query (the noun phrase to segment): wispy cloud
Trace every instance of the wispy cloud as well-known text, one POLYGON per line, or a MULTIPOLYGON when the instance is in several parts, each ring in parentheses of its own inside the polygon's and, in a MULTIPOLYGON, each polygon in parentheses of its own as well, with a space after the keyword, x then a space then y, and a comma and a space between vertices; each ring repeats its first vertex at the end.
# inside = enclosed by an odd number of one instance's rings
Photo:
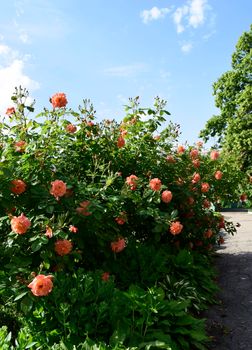
POLYGON ((182 6, 177 8, 173 14, 173 20, 176 26, 177 32, 178 33, 180 33, 184 31, 186 26, 187 27, 192 27, 195 29, 201 25, 205 22, 205 14, 207 7, 207 0, 189 0, 186 4, 182 6))
POLYGON ((116 66, 104 69, 104 72, 106 75, 118 77, 131 77, 135 76, 140 73, 147 72, 148 70, 148 65, 144 63, 135 63, 137 64, 124 65, 120 66, 116 66))
POLYGON ((24 72, 26 62, 29 57, 28 55, 21 57, 18 52, 13 50, 7 45, 1 44, 0 47, 0 79, 1 83, 0 88, 0 98, 1 104, 0 109, 0 113, 4 114, 6 110, 10 105, 11 101, 11 95, 13 94, 15 87, 20 86, 24 87, 28 89, 30 93, 39 88, 39 83, 34 80, 30 77, 24 72))
POLYGON ((192 50, 193 46, 192 43, 184 43, 181 47, 181 51, 184 53, 188 53, 192 50))
POLYGON ((195 28, 204 23, 205 17, 205 12, 207 0, 192 0, 191 5, 190 3, 190 8, 189 25, 195 28))
POLYGON ((182 23, 183 17, 187 14, 188 14, 189 9, 188 6, 185 5, 185 6, 177 8, 173 15, 173 19, 176 26, 177 32, 178 33, 180 33, 184 31, 185 29, 183 24, 182 23))
POLYGON ((160 19, 165 17, 171 10, 171 8, 159 8, 155 6, 149 10, 144 10, 140 13, 140 17, 142 18, 143 23, 147 24, 148 22, 160 19))

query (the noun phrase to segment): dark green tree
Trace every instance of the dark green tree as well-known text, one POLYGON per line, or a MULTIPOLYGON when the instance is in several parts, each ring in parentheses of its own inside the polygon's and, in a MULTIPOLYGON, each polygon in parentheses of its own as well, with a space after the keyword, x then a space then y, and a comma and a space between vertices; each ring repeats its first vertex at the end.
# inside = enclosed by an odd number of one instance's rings
POLYGON ((224 153, 228 157, 235 159, 237 166, 248 174, 252 174, 252 24, 249 31, 242 34, 238 41, 235 51, 232 56, 232 63, 231 70, 227 71, 213 84, 213 93, 215 100, 216 107, 220 109, 220 114, 214 116, 208 120, 204 129, 200 131, 200 135, 206 142, 211 137, 217 137, 217 145, 222 148, 224 153))

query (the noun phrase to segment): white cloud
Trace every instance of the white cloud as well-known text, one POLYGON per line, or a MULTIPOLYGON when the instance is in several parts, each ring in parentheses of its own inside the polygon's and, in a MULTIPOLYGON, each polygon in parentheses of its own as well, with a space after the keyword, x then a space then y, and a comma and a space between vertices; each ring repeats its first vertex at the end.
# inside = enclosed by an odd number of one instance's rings
POLYGON ((0 57, 2 55, 6 55, 10 52, 10 48, 6 45, 2 44, 0 44, 0 57))
POLYGON ((12 105, 11 98, 14 91, 15 87, 21 86, 27 88, 30 93, 39 88, 39 83, 35 81, 24 72, 25 66, 28 56, 18 57, 18 53, 6 45, 0 45, 0 82, 1 80, 0 89, 0 102, 1 100, 0 109, 0 113, 4 114, 7 108, 12 105))
POLYGON ((173 20, 176 26, 177 32, 178 33, 182 33, 185 29, 185 27, 192 27, 196 29, 198 26, 202 25, 205 21, 205 11, 209 8, 207 5, 207 0, 189 0, 186 5, 177 8, 173 14, 173 20))
POLYGON ((190 3, 190 8, 189 25, 195 28, 204 23, 205 17, 204 13, 207 0, 192 0, 191 5, 190 3))
POLYGON ((134 76, 139 73, 146 72, 148 71, 148 67, 146 64, 142 63, 138 63, 136 64, 128 65, 118 66, 107 68, 103 72, 107 75, 119 77, 130 77, 134 76))
POLYGON ((181 48, 182 52, 184 53, 188 53, 192 50, 193 46, 191 43, 186 43, 182 45, 181 48))
POLYGON ((170 8, 162 8, 154 7, 149 10, 143 10, 140 15, 143 21, 143 23, 147 24, 147 23, 151 21, 160 19, 165 17, 171 10, 170 8))
POLYGON ((21 42, 25 44, 29 42, 30 41, 29 38, 28 34, 24 32, 21 32, 19 35, 19 40, 20 38, 21 42))
POLYGON ((173 19, 176 26, 177 32, 178 33, 180 33, 184 31, 184 25, 182 23, 183 18, 189 11, 188 5, 187 7, 185 4, 185 6, 177 8, 173 15, 173 19))

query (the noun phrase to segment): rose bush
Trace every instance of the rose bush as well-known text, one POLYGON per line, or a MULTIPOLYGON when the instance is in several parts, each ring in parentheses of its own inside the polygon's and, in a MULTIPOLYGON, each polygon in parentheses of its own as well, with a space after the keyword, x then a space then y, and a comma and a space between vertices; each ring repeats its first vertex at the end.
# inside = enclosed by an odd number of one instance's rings
POLYGON ((138 99, 131 99, 121 124, 112 119, 95 122, 94 109, 90 101, 85 99, 77 112, 67 108, 67 99, 65 93, 58 93, 50 98, 52 108, 46 108, 33 120, 29 114, 33 111, 33 104, 26 106, 27 90, 17 89, 12 99, 15 107, 10 106, 7 111, 8 121, 0 123, 0 151, 1 159, 0 182, 0 220, 1 238, 0 249, 1 275, 0 296, 2 301, 11 300, 22 325, 28 325, 35 340, 44 349, 51 348, 57 343, 64 342, 69 347, 83 343, 89 338, 103 344, 109 349, 118 346, 130 348, 202 349, 206 338, 203 322, 187 313, 192 309, 203 309, 208 301, 212 301, 216 288, 212 282, 213 270, 209 269, 211 252, 215 244, 224 242, 219 230, 224 227, 230 234, 236 230, 233 224, 227 223, 219 213, 210 207, 240 195, 236 184, 242 181, 242 173, 232 174, 232 165, 222 160, 221 154, 216 150, 206 151, 200 142, 192 146, 177 145, 179 126, 171 123, 157 134, 168 113, 165 109, 165 102, 157 98, 153 109, 140 109, 138 99), (179 280, 187 281, 188 291, 181 296, 175 295, 170 300, 171 290, 179 280), (194 304, 186 296, 189 292, 199 294, 194 304), (173 278, 172 286, 164 283, 168 274, 173 278))

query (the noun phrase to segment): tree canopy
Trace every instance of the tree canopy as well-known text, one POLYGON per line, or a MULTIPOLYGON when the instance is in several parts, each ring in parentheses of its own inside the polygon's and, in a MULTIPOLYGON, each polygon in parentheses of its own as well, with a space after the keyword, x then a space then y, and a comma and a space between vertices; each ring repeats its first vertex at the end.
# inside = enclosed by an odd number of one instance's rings
POLYGON ((220 76, 220 77, 213 85, 213 94, 215 97, 215 106, 220 109, 219 115, 215 115, 207 121, 205 128, 200 132, 200 136, 206 141, 211 137, 217 137, 217 144, 228 154, 232 155, 242 169, 252 174, 252 24, 249 31, 242 34, 238 41, 235 51, 232 56, 232 62, 231 69, 220 76))

